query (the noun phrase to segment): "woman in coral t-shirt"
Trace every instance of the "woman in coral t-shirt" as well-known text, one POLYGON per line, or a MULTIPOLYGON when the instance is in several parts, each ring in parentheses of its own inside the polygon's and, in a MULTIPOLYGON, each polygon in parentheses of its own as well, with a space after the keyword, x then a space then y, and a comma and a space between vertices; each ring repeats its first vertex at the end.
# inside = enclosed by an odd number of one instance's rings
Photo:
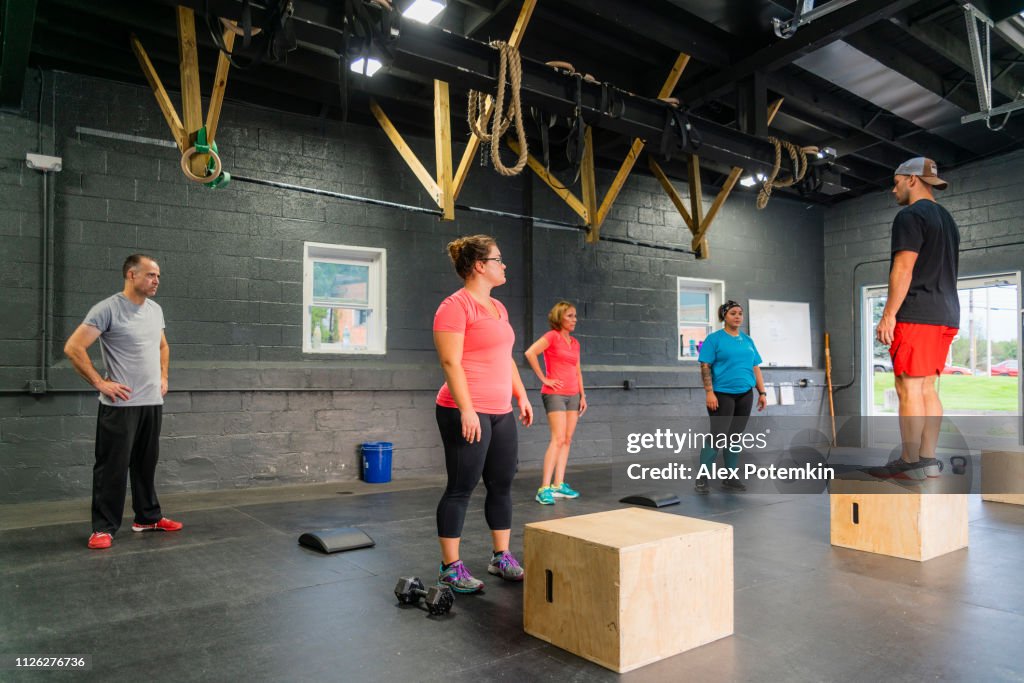
POLYGON ((442 558, 438 581, 463 594, 482 590, 484 583, 472 576, 460 559, 459 548, 465 515, 471 494, 482 476, 487 492, 483 511, 493 539, 493 552, 486 571, 509 581, 523 581, 524 571, 509 550, 512 505, 511 486, 518 466, 517 429, 510 398, 516 396, 524 426, 532 424, 533 412, 511 352, 515 337, 505 307, 490 295, 491 289, 506 283, 505 266, 495 240, 485 234, 456 239, 448 245, 449 255, 465 286, 443 301, 434 316, 433 337, 447 381, 437 394, 436 417, 444 446, 448 483, 437 509, 437 525, 442 558))
POLYGON ((526 358, 542 384, 542 397, 547 414, 551 433, 551 440, 545 453, 541 485, 535 497, 540 504, 554 504, 556 498, 577 498, 580 494, 564 482, 564 475, 572 439, 579 418, 587 409, 580 363, 580 344, 571 334, 575 329, 577 321, 576 307, 566 301, 559 301, 547 315, 551 329, 526 350, 526 358), (546 376, 540 369, 537 356, 543 353, 546 376))

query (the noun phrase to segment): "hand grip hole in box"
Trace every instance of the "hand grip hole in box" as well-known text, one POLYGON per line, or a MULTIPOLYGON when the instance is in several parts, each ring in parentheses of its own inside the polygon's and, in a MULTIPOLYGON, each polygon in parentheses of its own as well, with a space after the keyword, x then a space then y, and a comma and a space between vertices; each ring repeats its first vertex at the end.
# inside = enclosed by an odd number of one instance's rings
POLYGON ((854 502, 852 505, 852 518, 853 524, 858 525, 859 523, 859 503, 854 502))
POLYGON ((545 570, 545 590, 546 600, 549 604, 553 602, 553 575, 551 570, 545 570))

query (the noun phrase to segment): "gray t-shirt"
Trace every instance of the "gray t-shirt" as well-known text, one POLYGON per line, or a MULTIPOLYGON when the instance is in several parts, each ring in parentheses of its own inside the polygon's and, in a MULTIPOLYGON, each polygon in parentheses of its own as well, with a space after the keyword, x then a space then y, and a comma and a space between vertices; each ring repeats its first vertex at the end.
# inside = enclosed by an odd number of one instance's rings
POLYGON ((99 400, 106 405, 121 407, 153 405, 163 405, 161 390, 160 345, 165 324, 161 307, 148 298, 142 305, 136 305, 120 292, 98 303, 89 311, 83 322, 98 329, 101 333, 99 338, 107 379, 126 385, 131 389, 130 399, 123 401, 112 401, 106 396, 100 393, 99 400))

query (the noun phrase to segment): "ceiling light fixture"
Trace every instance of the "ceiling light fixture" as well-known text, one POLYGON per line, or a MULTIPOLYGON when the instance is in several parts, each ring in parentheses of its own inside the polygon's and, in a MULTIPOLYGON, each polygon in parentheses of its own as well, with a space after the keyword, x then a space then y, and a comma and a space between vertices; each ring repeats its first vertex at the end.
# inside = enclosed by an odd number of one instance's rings
POLYGON ((354 72, 371 78, 383 65, 379 60, 372 58, 359 58, 353 61, 350 65, 350 70, 354 72))
POLYGON ((429 23, 445 9, 446 5, 445 0, 415 0, 403 13, 403 17, 426 24, 429 23))

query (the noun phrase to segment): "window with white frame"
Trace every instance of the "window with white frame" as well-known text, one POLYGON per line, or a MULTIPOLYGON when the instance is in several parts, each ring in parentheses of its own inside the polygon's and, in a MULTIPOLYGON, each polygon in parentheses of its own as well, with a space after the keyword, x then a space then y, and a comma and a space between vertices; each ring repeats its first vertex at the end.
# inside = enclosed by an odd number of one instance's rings
POLYGON ((677 277, 677 314, 679 338, 678 360, 696 361, 698 357, 700 346, 708 335, 718 327, 717 310, 723 301, 724 293, 724 282, 716 280, 708 280, 677 277))
POLYGON ((306 242, 304 247, 303 290, 303 352, 329 354, 382 354, 386 352, 386 249, 324 244, 306 242))

